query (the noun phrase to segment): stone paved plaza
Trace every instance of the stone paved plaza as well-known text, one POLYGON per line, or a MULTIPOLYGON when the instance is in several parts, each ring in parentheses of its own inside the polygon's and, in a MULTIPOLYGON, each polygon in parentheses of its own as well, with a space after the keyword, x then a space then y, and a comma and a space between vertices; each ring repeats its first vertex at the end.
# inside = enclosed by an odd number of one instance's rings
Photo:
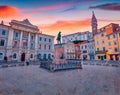
POLYGON ((101 66, 83 65, 83 69, 63 71, 54 72, 52 73, 43 69, 39 68, 39 65, 32 65, 28 66, 18 67, 0 68, 0 95, 120 95, 120 67, 101 66))

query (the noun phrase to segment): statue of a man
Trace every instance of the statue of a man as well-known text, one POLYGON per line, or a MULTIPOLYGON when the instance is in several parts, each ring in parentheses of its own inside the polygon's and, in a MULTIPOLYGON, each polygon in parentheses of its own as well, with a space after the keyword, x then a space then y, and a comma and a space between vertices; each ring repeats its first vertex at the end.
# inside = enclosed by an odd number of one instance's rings
POLYGON ((58 44, 61 44, 61 32, 59 32, 57 38, 58 39, 56 39, 58 44))

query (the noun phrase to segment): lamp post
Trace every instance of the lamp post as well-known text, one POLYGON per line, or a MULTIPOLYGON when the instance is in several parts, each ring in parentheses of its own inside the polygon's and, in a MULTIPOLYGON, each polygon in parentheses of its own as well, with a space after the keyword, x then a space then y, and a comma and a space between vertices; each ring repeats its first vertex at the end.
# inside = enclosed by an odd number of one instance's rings
POLYGON ((81 64, 83 64, 83 60, 81 54, 83 54, 81 50, 80 53, 81 64))

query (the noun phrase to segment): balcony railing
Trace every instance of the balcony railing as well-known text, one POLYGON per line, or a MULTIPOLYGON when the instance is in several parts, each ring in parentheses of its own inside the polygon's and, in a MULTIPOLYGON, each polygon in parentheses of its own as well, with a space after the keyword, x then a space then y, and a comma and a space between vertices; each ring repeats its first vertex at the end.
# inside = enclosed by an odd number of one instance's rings
POLYGON ((95 51, 95 54, 105 54, 105 51, 99 50, 100 51, 95 51))

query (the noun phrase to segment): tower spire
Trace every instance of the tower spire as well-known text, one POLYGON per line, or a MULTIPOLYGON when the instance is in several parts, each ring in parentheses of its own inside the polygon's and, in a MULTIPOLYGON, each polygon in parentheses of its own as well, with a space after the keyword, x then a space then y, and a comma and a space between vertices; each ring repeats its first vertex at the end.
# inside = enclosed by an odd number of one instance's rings
POLYGON ((92 20, 97 21, 97 20, 95 16, 94 11, 92 11, 92 20))
POLYGON ((95 16, 94 11, 92 11, 92 17, 91 21, 92 31, 93 37, 97 32, 97 20, 95 16))

